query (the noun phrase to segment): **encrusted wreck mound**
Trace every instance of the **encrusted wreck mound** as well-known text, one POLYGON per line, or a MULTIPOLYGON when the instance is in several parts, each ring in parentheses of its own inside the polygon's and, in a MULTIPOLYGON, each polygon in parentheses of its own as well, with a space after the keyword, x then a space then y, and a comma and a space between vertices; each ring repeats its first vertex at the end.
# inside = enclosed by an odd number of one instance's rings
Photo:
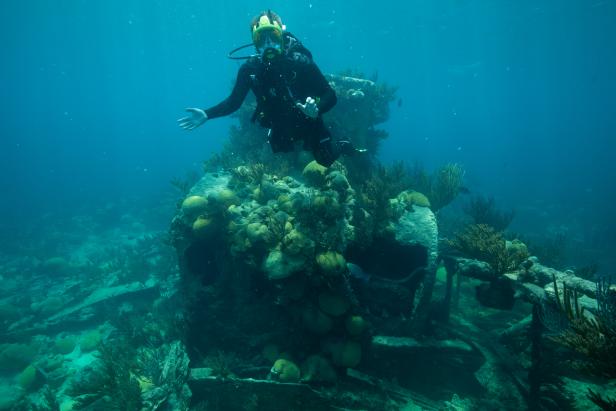
POLYGON ((434 211, 448 203, 459 190, 462 172, 456 168, 458 179, 436 180, 424 175, 412 182, 401 166, 386 169, 375 158, 380 141, 388 134, 375 126, 388 118, 388 106, 394 97, 394 88, 352 76, 327 76, 340 101, 325 119, 336 138, 349 138, 358 146, 368 148, 372 154, 341 159, 327 169, 312 161, 310 153, 298 151, 272 155, 264 132, 249 121, 255 105, 249 102, 239 111, 239 126, 232 128, 228 146, 205 164, 205 174, 186 194, 171 225, 171 240, 176 249, 188 306, 187 348, 191 357, 193 400, 206 406, 222 403, 247 409, 294 409, 299 397, 305 409, 400 409, 420 404, 423 409, 439 409, 453 391, 478 397, 482 391, 473 374, 484 362, 483 354, 451 335, 425 339, 425 331, 430 328, 438 253, 438 227, 434 211), (416 364, 430 369, 432 364, 456 364, 465 371, 466 386, 452 378, 449 385, 440 380, 460 372, 444 365, 438 372, 428 369, 408 374, 401 370, 416 364), (426 387, 434 403, 411 390, 426 387), (425 190, 430 198, 412 189, 425 190))
POLYGON ((353 187, 349 183, 344 166, 337 164, 328 170, 312 162, 305 166, 301 179, 265 174, 261 165, 241 166, 227 172, 205 175, 190 191, 172 224, 172 232, 187 290, 192 290, 194 331, 189 345, 204 355, 224 351, 241 358, 244 365, 270 367, 279 357, 304 365, 295 380, 335 380, 336 370, 359 366, 370 350, 370 335, 374 333, 407 336, 412 334, 419 321, 424 321, 435 273, 437 229, 434 214, 427 208, 408 201, 405 193, 390 201, 389 220, 384 231, 365 226, 376 223, 357 204, 353 187), (358 233, 373 233, 372 238, 358 237, 358 233))

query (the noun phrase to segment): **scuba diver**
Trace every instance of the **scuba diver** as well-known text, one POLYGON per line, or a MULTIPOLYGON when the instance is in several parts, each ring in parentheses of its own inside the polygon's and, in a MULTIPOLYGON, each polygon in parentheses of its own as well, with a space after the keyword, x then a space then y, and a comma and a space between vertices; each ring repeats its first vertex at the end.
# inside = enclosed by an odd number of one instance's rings
POLYGON ((303 141, 303 148, 312 152, 316 161, 327 168, 342 154, 348 155, 367 151, 355 148, 350 141, 343 140, 334 142, 330 133, 323 121, 322 114, 330 110, 337 102, 336 94, 312 59, 312 55, 295 36, 288 32, 277 14, 269 10, 260 14, 253 19, 250 26, 253 42, 235 49, 228 54, 231 59, 246 59, 239 69, 236 81, 230 96, 220 103, 208 109, 187 108, 188 116, 178 120, 180 127, 186 130, 192 130, 204 124, 207 120, 228 115, 239 109, 250 89, 256 97, 257 105, 251 119, 269 130, 268 139, 273 152, 293 152, 295 141, 303 141), (244 57, 234 57, 235 52, 254 45, 258 54, 244 57))

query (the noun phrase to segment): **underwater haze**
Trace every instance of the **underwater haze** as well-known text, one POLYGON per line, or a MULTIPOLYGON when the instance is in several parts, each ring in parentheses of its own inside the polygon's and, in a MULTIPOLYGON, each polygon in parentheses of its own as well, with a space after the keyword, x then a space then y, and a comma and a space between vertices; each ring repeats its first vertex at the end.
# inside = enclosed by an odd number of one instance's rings
MULTIPOLYGON (((407 207, 405 217, 417 206, 430 216, 439 253, 460 239, 474 198, 485 199, 507 223, 493 233, 508 259, 513 238, 522 242, 524 264, 492 270, 502 277, 457 280, 457 297, 451 297, 452 275, 446 253, 434 265, 435 289, 448 292, 446 303, 462 301, 451 312, 470 316, 477 326, 471 340, 490 334, 488 345, 500 343, 498 332, 517 321, 538 324, 540 303, 521 303, 511 284, 500 284, 509 267, 522 279, 552 287, 551 267, 586 280, 585 297, 612 299, 612 319, 616 325, 616 297, 595 280, 616 274, 616 0, 345 0, 268 1, 156 0, 4 0, 0 2, 0 137, 0 410, 8 409, 48 384, 67 401, 72 396, 53 371, 62 369, 67 380, 75 374, 69 366, 85 366, 77 341, 93 350, 117 331, 126 316, 134 315, 133 329, 149 329, 138 321, 178 318, 156 314, 181 292, 166 275, 180 282, 185 270, 199 274, 203 290, 220 284, 221 273, 212 268, 222 260, 217 252, 243 256, 232 262, 271 270, 252 291, 272 304, 255 305, 252 316, 300 303, 270 284, 289 275, 280 250, 292 228, 297 243, 312 244, 310 265, 320 250, 320 269, 347 276, 370 298, 374 292, 365 285, 380 275, 370 269, 389 268, 418 256, 407 251, 389 254, 388 244, 379 242, 376 227, 391 229, 391 203, 407 207), (350 160, 348 176, 332 166, 333 181, 353 192, 342 205, 316 193, 309 201, 324 203, 323 212, 302 213, 327 220, 327 229, 345 226, 329 214, 361 203, 372 229, 355 232, 377 238, 345 253, 346 241, 327 248, 327 235, 310 239, 293 218, 281 221, 268 214, 268 224, 276 225, 279 242, 254 248, 231 242, 250 236, 238 228, 249 223, 234 224, 186 211, 188 194, 206 197, 205 183, 218 184, 221 174, 209 173, 203 162, 218 154, 230 163, 242 157, 229 151, 250 132, 241 115, 213 119, 193 131, 182 130, 177 121, 189 107, 209 108, 229 96, 242 61, 227 59, 229 51, 251 42, 250 19, 268 7, 280 15, 289 30, 310 50, 322 72, 370 79, 380 92, 369 113, 386 100, 389 85, 395 89, 384 124, 368 124, 372 136, 387 131, 367 166, 403 164, 407 172, 420 169, 433 176, 448 165, 463 172, 463 184, 441 209, 421 193, 409 193, 391 180, 379 187, 379 167, 358 171, 350 160), (228 237, 211 247, 198 230, 228 228, 228 237), (99 289, 111 289, 113 305, 95 293, 99 289), (388 261, 372 261, 363 246, 388 261), (89 329, 72 329, 74 320, 87 322, 89 329), (8 394, 19 381, 21 394, 8 394), (185 238, 195 240, 179 252, 185 238), (36 370, 45 370, 43 385, 36 370)), ((349 337, 356 357, 361 357, 360 339, 374 323, 391 332, 393 318, 412 318, 398 307, 383 309, 360 307, 378 318, 355 323, 319 334, 349 337)), ((266 189, 248 186, 206 203, 225 206, 226 218, 240 218, 239 204, 246 207, 262 201, 267 202, 266 189)), ((193 334, 185 351, 205 367, 200 348, 224 346, 239 324, 252 328, 248 315, 243 323, 232 316, 220 341, 193 334)), ((259 163, 234 168, 236 176, 269 175, 271 186, 296 187, 259 163)), ((515 353, 517 369, 504 372, 513 381, 522 374, 533 382, 529 356, 535 340, 515 353)), ((420 295, 414 275, 423 267, 418 263, 385 280, 384 290, 411 281, 415 287, 404 296, 420 295)), ((446 401, 459 391, 478 399, 483 388, 473 380, 468 387, 443 387, 441 392, 425 394, 435 401, 446 401)), ((320 312, 314 300, 323 290, 302 293, 304 305, 292 315, 322 315, 333 324, 342 318, 320 312)), ((220 307, 228 307, 222 302, 194 321, 209 331, 220 307)), ((611 367, 611 392, 598 393, 616 405, 615 366, 611 367)), ((175 348, 164 338, 181 333, 178 326, 156 341, 173 355, 175 348)), ((257 243, 270 228, 260 220, 250 239, 257 243)), ((571 291, 558 276, 568 308, 571 322, 571 291)), ((234 361, 205 355, 222 369, 234 361)), ((361 362, 336 364, 335 376, 361 362)), ((254 342, 252 358, 269 359, 254 342)), ((140 392, 147 392, 153 381, 139 378, 140 392)), ((243 364, 248 368, 271 367, 263 361, 243 364)), ((310 348, 327 344, 316 338, 310 348)), ((576 388, 586 398, 587 387, 576 388)))
POLYGON ((226 58, 227 51, 249 41, 248 20, 262 8, 270 7, 283 16, 287 25, 312 51, 322 71, 332 73, 351 68, 399 87, 397 104, 393 104, 390 119, 385 126, 390 134, 381 152, 382 161, 422 162, 428 169, 450 161, 464 164, 471 189, 491 194, 504 206, 518 210, 515 224, 524 229, 527 222, 569 230, 568 235, 593 239, 595 248, 614 246, 616 224, 611 208, 616 195, 614 157, 616 153, 615 54, 613 21, 616 16, 614 1, 420 1, 371 3, 360 1, 252 2, 234 1, 233 6, 211 1, 101 1, 4 1, 0 6, 3 63, 0 68, 3 95, 0 187, 3 193, 2 225, 6 227, 48 212, 72 213, 76 208, 89 209, 125 195, 154 202, 173 176, 180 176, 188 169, 200 169, 200 162, 224 144, 230 120, 221 118, 189 134, 178 128, 175 121, 188 106, 209 107, 228 95, 239 64, 226 58))

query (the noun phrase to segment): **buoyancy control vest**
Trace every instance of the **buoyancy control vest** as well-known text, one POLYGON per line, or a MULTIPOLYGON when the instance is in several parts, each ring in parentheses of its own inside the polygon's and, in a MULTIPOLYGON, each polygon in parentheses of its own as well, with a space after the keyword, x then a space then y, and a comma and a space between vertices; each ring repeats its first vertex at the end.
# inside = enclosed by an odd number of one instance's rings
MULTIPOLYGON (((294 107, 295 101, 291 92, 290 85, 291 79, 284 73, 284 69, 280 69, 279 81, 264 83, 265 73, 267 67, 260 57, 256 56, 248 61, 255 66, 255 74, 251 75, 251 86, 257 98, 257 105, 251 119, 254 122, 258 120, 263 127, 269 128, 272 126, 271 111, 272 107, 268 107, 271 103, 271 97, 275 96, 279 100, 288 101, 289 107, 294 107)), ((291 62, 302 64, 312 64, 312 53, 301 42, 296 36, 289 32, 284 32, 283 37, 285 54, 280 57, 291 62)), ((282 62, 283 65, 288 62, 282 62)))

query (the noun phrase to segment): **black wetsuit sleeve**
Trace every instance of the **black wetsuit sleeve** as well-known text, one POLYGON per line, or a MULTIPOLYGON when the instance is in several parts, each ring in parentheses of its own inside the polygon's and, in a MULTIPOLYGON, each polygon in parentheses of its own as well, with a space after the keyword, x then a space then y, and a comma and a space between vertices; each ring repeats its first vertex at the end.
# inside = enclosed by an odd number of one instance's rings
POLYGON ((335 92, 318 67, 313 61, 307 67, 307 77, 312 84, 312 87, 316 94, 314 97, 318 97, 319 101, 318 105, 320 113, 325 113, 332 109, 337 102, 337 97, 335 92))
POLYGON ((206 113, 209 119, 228 115, 239 109, 251 87, 250 70, 247 64, 243 64, 239 70, 234 87, 230 95, 220 103, 212 107, 205 110, 206 113))

